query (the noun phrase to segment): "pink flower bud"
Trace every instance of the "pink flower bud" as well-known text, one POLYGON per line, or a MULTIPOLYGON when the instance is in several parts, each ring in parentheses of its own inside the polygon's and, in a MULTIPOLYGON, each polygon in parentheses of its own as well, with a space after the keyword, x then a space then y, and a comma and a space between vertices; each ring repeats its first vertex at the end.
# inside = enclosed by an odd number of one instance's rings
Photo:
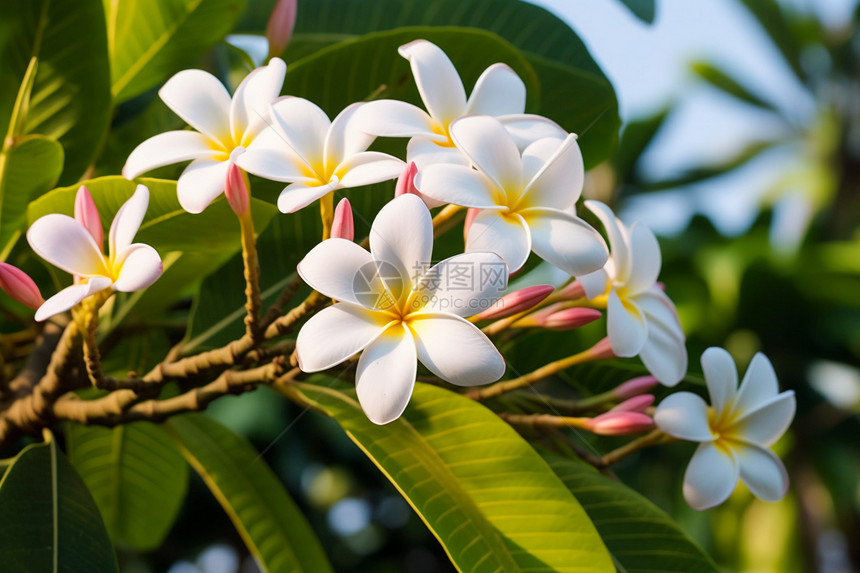
POLYGON ((621 411, 622 412, 611 411, 591 419, 588 425, 588 429, 596 434, 605 435, 624 435, 644 432, 653 428, 653 421, 651 417, 639 412, 621 411))
POLYGON ((561 310, 550 315, 543 320, 542 327, 552 330, 568 330, 578 328, 594 321, 600 318, 602 314, 599 310, 588 308, 570 308, 561 310))
POLYGON ((4 262, 0 262, 0 288, 15 300, 35 310, 45 302, 37 285, 26 273, 14 266, 4 262))
POLYGON ((338 204, 335 209, 333 219, 330 238, 340 238, 353 241, 354 237, 354 223, 351 205, 348 199, 344 198, 338 204))
POLYGON ((395 189, 395 197, 408 193, 422 196, 415 186, 414 181, 418 168, 414 162, 410 162, 404 169, 397 181, 395 189))
POLYGON ((549 285, 538 285, 522 289, 505 295, 500 299, 491 307, 479 314, 476 318, 480 320, 505 318, 526 310, 535 306, 548 296, 555 288, 549 285))
POLYGON ((618 399, 624 399, 644 393, 658 385, 659 381, 654 376, 641 376, 627 381, 618 386, 613 392, 613 396, 618 399))
POLYGON ((616 357, 615 353, 613 352, 609 338, 605 337, 595 344, 589 351, 593 359, 599 359, 612 358, 616 357))
POLYGON ((468 235, 472 224, 474 220, 480 211, 480 209, 474 208, 468 208, 465 218, 464 223, 464 227, 463 232, 465 241, 468 241, 468 235))
POLYGON ((618 412, 628 411, 633 412, 644 412, 646 408, 652 405, 655 399, 654 395, 648 394, 643 394, 627 399, 614 407, 609 411, 618 412))
POLYGON ((279 56, 284 52, 291 38, 294 28, 297 10, 297 0, 277 0, 268 20, 266 31, 266 36, 269 43, 269 57, 279 56))
POLYGON ((244 215, 247 211, 250 199, 245 177, 241 169, 235 163, 231 162, 228 169, 225 185, 225 195, 228 202, 235 213, 240 216, 244 215))
POLYGON ((578 280, 575 280, 560 289, 555 297, 560 300, 575 300, 585 298, 585 292, 583 286, 578 280))
POLYGON ((74 207, 74 218, 88 231, 95 241, 99 249, 103 249, 104 233, 99 214, 94 202, 88 190, 85 186, 81 185, 78 190, 76 195, 74 207))

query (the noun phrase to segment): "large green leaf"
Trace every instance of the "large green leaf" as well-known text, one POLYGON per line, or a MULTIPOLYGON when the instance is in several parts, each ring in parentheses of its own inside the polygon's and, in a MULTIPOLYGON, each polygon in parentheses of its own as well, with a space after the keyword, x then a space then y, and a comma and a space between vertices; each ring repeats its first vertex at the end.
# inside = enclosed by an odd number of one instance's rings
POLYGON ((110 428, 69 424, 67 432, 69 458, 93 495, 113 542, 126 544, 140 551, 157 549, 169 531, 182 505, 187 487, 188 466, 171 437, 161 426, 145 422, 139 422, 110 428))
POLYGON ((276 476, 247 441, 206 416, 193 414, 174 417, 168 423, 168 427, 174 434, 186 458, 203 479, 231 519, 251 552, 265 571, 272 573, 303 571, 310 573, 325 573, 332 570, 319 541, 302 514, 276 476))
POLYGON ((19 140, 8 150, 0 150, 0 260, 4 260, 20 235, 26 216, 27 206, 30 200, 43 194, 53 187, 62 171, 63 165, 63 148, 59 143, 43 136, 33 135, 19 140))
POLYGON ((115 1, 105 0, 112 81, 111 89, 116 102, 122 102, 166 80, 168 76, 194 64, 199 57, 229 33, 247 0, 131 0, 115 1))
POLYGON ((0 550, 3 571, 9 573, 58 572, 100 573, 117 571, 115 555, 97 507, 86 486, 53 440, 49 442, 31 445, 24 449, 6 472, 0 485, 0 550))
POLYGON ((636 170, 640 157, 650 145, 659 131, 664 125, 670 110, 666 108, 650 116, 628 122, 625 126, 620 139, 618 150, 614 159, 619 178, 623 184, 634 180, 636 176, 636 170))
POLYGON ((643 573, 657 571, 665 573, 716 573, 718 569, 708 555, 684 533, 676 522, 647 499, 618 481, 612 480, 600 474, 592 467, 579 460, 566 458, 549 452, 542 452, 543 457, 583 506, 596 527, 613 557, 618 571, 630 573, 643 573))
POLYGON ((439 540, 457 568, 462 571, 535 571, 606 572, 612 569, 610 557, 584 510, 542 459, 513 429, 482 405, 445 389, 418 383, 404 415, 388 425, 378 426, 369 421, 350 391, 337 390, 332 379, 318 377, 322 384, 297 384, 298 390, 337 421, 350 437, 395 485, 439 540))
MULTIPOLYGON (((65 150, 65 164, 61 181, 68 183, 75 181, 93 160, 107 128, 110 116, 110 81, 104 13, 101 0, 30 0, 4 2, 0 28, 0 86, 19 86, 32 57, 38 57, 39 63, 23 133, 44 135, 60 142, 65 150)), ((3 88, 0 92, 0 133, 6 133, 16 96, 15 90, 3 88)))

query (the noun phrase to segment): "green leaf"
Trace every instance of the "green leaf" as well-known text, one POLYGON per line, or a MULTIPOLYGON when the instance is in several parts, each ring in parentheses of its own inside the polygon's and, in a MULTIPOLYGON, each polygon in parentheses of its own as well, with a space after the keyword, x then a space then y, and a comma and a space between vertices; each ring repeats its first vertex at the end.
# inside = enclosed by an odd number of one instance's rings
POLYGON ((171 418, 167 425, 176 438, 187 460, 201 476, 233 522, 245 543, 263 569, 269 573, 304 571, 311 573, 327 573, 332 569, 318 539, 302 514, 276 476, 247 441, 206 416, 190 414, 171 418))
POLYGON ((0 151, 0 260, 5 260, 20 235, 26 219, 27 206, 30 200, 45 193, 55 185, 63 168, 63 148, 59 143, 43 136, 30 135, 16 142, 10 149, 0 151))
POLYGON ((246 0, 124 0, 105 3, 107 7, 108 36, 112 81, 111 91, 117 103, 127 100, 163 82, 171 75, 185 68, 192 67, 198 58, 228 34, 245 5, 246 0))
POLYGON ((624 183, 629 182, 635 178, 635 172, 639 159, 651 143, 664 124, 670 110, 666 108, 651 116, 635 120, 626 124, 622 133, 615 161, 616 167, 620 181, 624 183))
POLYGON ((541 452, 543 457, 583 506, 596 527, 613 557, 618 571, 630 573, 643 573, 657 571, 668 573, 716 573, 718 569, 709 556, 684 533, 676 522, 647 499, 618 481, 612 480, 600 474, 592 467, 579 460, 567 458, 548 452, 541 452))
POLYGON ((30 445, 18 455, 0 483, 0 552, 3 562, 3 570, 8 573, 57 572, 103 573, 117 571, 116 558, 98 509, 86 486, 53 440, 49 442, 30 445))
POLYGON ((584 510, 542 459, 512 428, 483 406, 471 400, 441 388, 418 383, 404 415, 388 425, 378 426, 368 420, 351 392, 343 392, 333 388, 336 382, 320 377, 328 386, 301 383, 295 386, 308 399, 337 421, 350 437, 394 484, 439 540, 459 571, 611 571, 610 557, 584 510))
POLYGON ((798 45, 792 35, 791 30, 776 0, 740 0, 757 20, 776 47, 781 53, 788 64, 800 80, 804 81, 806 76, 800 64, 800 51, 798 45))
POLYGON ((718 89, 726 93, 750 104, 769 111, 777 111, 772 104, 764 100, 753 93, 724 71, 709 63, 705 62, 693 62, 692 69, 694 73, 707 82, 718 89))
POLYGON ((67 428, 68 450, 69 459, 93 495, 113 542, 126 544, 139 551, 146 551, 158 548, 169 531, 181 507, 187 488, 188 466, 171 437, 161 426, 145 422, 140 422, 110 428, 69 424, 67 428))
POLYGON ((655 0, 621 0, 622 3, 636 16, 641 20, 649 24, 653 23, 656 13, 655 0))
MULTIPOLYGON (((59 141, 65 152, 65 162, 61 182, 70 183, 78 179, 95 157, 100 143, 107 129, 110 117, 110 73, 107 54, 107 39, 102 0, 30 0, 21 2, 5 2, 0 20, 0 86, 20 86, 32 57, 37 57, 39 62, 23 132, 27 134, 40 134, 59 141)), ((0 133, 6 133, 16 97, 15 90, 0 90, 0 133)))

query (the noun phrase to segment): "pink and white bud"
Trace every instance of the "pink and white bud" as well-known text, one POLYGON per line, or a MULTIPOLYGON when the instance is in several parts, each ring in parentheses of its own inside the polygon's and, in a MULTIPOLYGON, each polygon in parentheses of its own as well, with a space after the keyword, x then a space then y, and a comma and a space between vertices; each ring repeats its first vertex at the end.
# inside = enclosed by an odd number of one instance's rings
POLYGON ((625 411, 634 412, 644 412, 648 407, 652 405, 655 400, 654 396, 650 394, 642 394, 628 399, 622 402, 610 410, 612 412, 621 412, 625 411))
POLYGON ((464 227, 463 231, 464 235, 464 241, 468 241, 468 235, 472 224, 474 220, 480 212, 480 209, 474 208, 468 208, 465 218, 464 223, 464 227))
POLYGON ((551 314, 544 319, 542 326, 547 329, 560 331, 578 328, 601 318, 602 314, 599 310, 588 308, 567 308, 551 314))
POLYGON ((612 393, 615 398, 620 399, 624 399, 639 395, 650 390, 658 385, 659 381, 654 376, 641 376, 627 381, 618 386, 612 393))
POLYGON ((575 280, 560 289, 557 293, 555 298, 561 300, 576 300, 587 297, 586 296, 584 288, 579 280, 575 280))
POLYGON ((608 337, 604 337, 591 348, 589 352, 593 359, 603 359, 614 358, 617 356, 612 349, 610 341, 608 337))
POLYGON ((74 207, 74 217, 88 232, 93 238, 100 249, 103 248, 104 233, 99 214, 95 204, 88 190, 85 186, 81 185, 78 190, 76 195, 74 207))
POLYGON ((521 318, 514 323, 513 326, 518 327, 542 327, 546 318, 554 313, 563 309, 563 303, 554 303, 527 315, 521 318))
POLYGON ((235 163, 231 162, 228 169, 225 184, 225 195, 228 202, 235 213, 240 216, 244 215, 248 209, 250 198, 247 184, 244 173, 235 163))
POLYGON ((333 238, 340 238, 352 241, 354 240, 354 220, 350 202, 345 197, 337 205, 334 212, 330 237, 333 238))
POLYGON ((475 317, 477 320, 498 319, 508 317, 527 310, 537 305, 549 295, 555 289, 550 285, 538 285, 536 286, 528 287, 505 295, 489 308, 475 317))
POLYGON ((621 411, 622 412, 611 411, 598 416, 590 420, 587 425, 587 429, 596 434, 603 435, 626 435, 644 432, 652 429, 654 425, 653 420, 650 416, 639 412, 621 411))
POLYGON ((415 186, 414 182, 418 169, 414 162, 411 162, 406 165, 396 183, 395 190, 395 197, 398 197, 404 194, 414 194, 420 196, 422 195, 415 186))
POLYGON ((35 310, 45 302, 37 285, 25 272, 10 264, 4 262, 0 262, 0 288, 15 300, 35 310))
POLYGON ((268 20, 266 31, 266 36, 269 43, 269 57, 281 56, 289 43, 294 30, 297 11, 297 0, 277 0, 268 20))

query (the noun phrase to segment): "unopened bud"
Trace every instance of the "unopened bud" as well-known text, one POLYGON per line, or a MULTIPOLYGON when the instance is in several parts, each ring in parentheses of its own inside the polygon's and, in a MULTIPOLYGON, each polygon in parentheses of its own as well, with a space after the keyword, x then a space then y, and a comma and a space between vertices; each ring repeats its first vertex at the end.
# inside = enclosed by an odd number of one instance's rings
POLYGON ((0 262, 0 288, 15 300, 35 310, 45 302, 37 285, 25 272, 10 264, 4 262, 0 262))
POLYGON ((554 313, 546 317, 543 321, 542 327, 552 330, 568 330, 578 328, 599 319, 602 315, 599 310, 588 308, 567 308, 554 313))
POLYGON ((639 433, 653 429, 653 419, 647 415, 639 412, 621 411, 619 412, 611 411, 591 419, 588 425, 588 429, 596 434, 603 435, 625 435, 639 433))
POLYGON ((268 20, 266 31, 266 36, 269 43, 269 57, 281 56, 289 43, 294 29, 297 11, 297 0, 277 0, 268 20))
POLYGON ((481 209, 473 208, 468 208, 465 216, 463 234, 464 232, 464 240, 468 242, 468 235, 471 227, 474 220, 477 216, 481 209))
POLYGON ((643 412, 654 403, 655 397, 650 394, 643 394, 627 399, 614 407, 609 411, 616 412, 621 412, 625 411, 634 412, 643 412))
POLYGON ((554 298, 558 300, 575 300, 587 297, 586 296, 584 288, 579 280, 575 280, 560 289, 559 290, 554 298))
POLYGON ((615 398, 620 399, 626 399, 644 393, 658 385, 659 381, 654 376, 641 376, 627 381, 618 386, 612 393, 615 398))
POLYGON ((95 241, 99 249, 103 249, 104 233, 99 214, 95 204, 88 190, 85 186, 81 185, 78 190, 76 195, 74 207, 74 218, 85 228, 95 241))
POLYGON ((354 237, 354 223, 351 205, 348 199, 344 198, 338 204, 335 209, 332 224, 330 237, 335 238, 340 238, 353 241, 354 237))
POLYGON ((411 162, 406 165, 396 183, 395 190, 395 197, 405 194, 414 194, 420 196, 422 195, 415 186, 414 182, 418 169, 414 162, 411 162))
POLYGON ((250 199, 248 188, 244 173, 235 163, 231 162, 227 173, 225 185, 225 195, 228 202, 235 213, 240 216, 244 215, 247 211, 250 199))
POLYGON ((537 285, 512 292, 502 297, 492 306, 475 317, 477 320, 498 319, 508 317, 527 310, 535 306, 547 297, 555 288, 549 285, 537 285))
POLYGON ((604 337, 589 350, 589 353, 593 359, 598 359, 615 358, 616 356, 612 349, 610 341, 608 337, 604 337))

